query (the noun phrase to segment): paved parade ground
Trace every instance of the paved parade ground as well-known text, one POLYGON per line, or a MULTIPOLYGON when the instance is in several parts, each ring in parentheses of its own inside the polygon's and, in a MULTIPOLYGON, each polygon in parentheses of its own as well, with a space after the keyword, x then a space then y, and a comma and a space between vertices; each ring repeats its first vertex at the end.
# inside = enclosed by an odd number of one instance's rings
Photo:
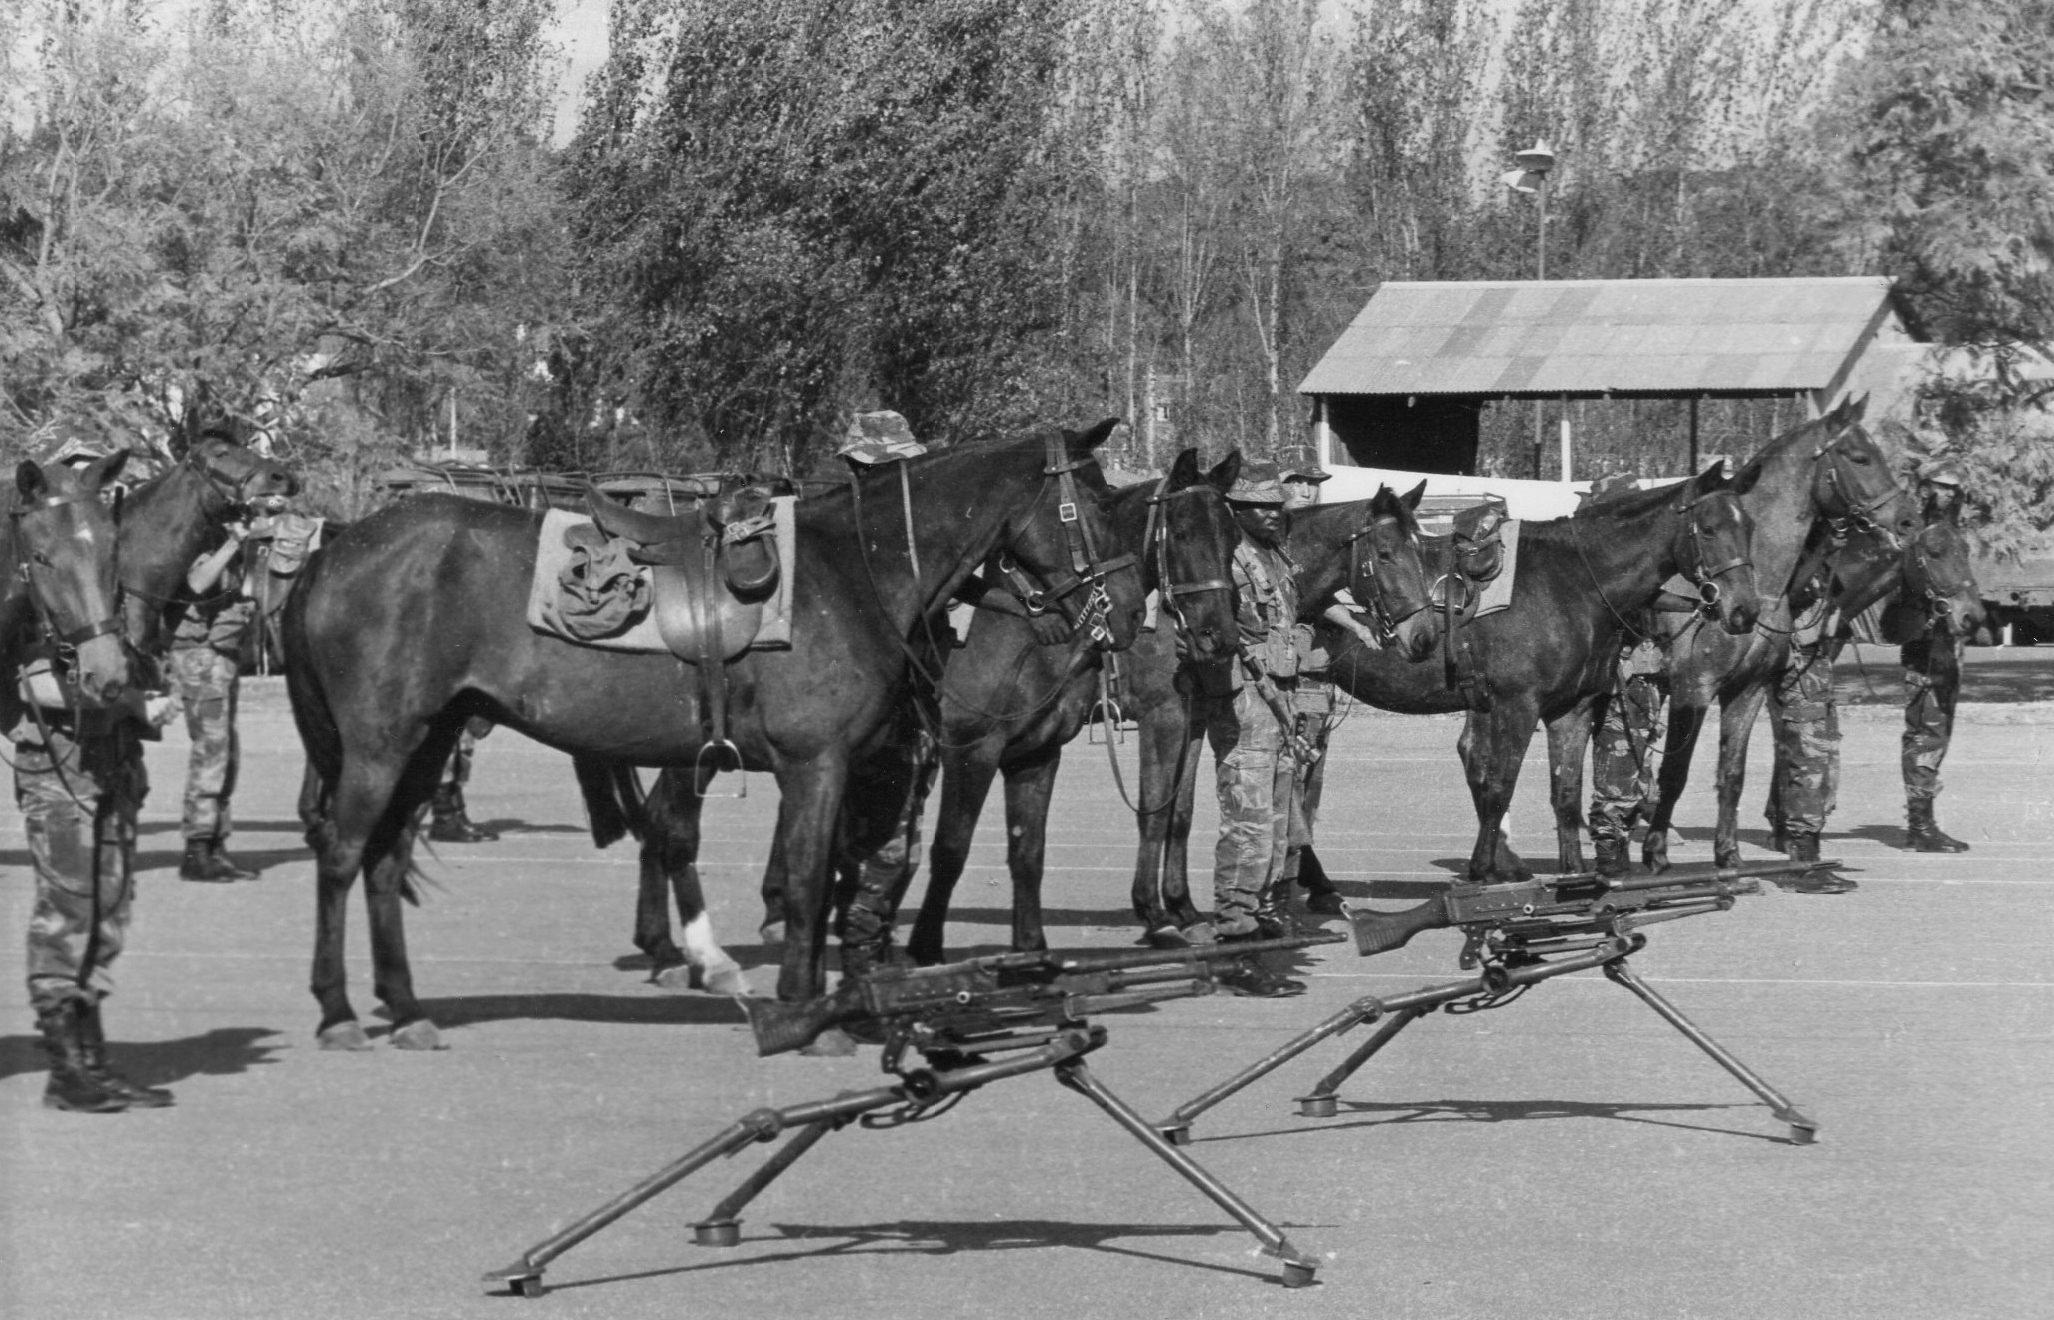
MULTIPOLYGON (((1903 853, 1895 698, 1847 710, 1843 786, 1826 845, 1862 882, 1845 897, 1764 894, 1728 913, 1658 927, 1634 965, 1707 1030, 1822 1123, 1820 1144, 1797 1148, 1763 1106, 1632 998, 1590 973, 1546 984, 1501 1011, 1421 1021, 1344 1089, 1338 1118, 1300 1120, 1289 1106, 1358 1036, 1324 1045, 1201 1119, 1192 1153, 1323 1261, 1317 1288, 1286 1292, 1252 1240, 1086 1103, 1043 1076, 996 1084, 932 1123, 833 1135, 748 1210, 739 1249, 694 1247, 689 1227, 761 1158, 719 1163, 554 1263, 542 1299, 488 1296, 479 1276, 750 1110, 877 1084, 876 1059, 759 1058, 731 1002, 653 986, 629 945, 635 856, 591 848, 567 758, 505 733, 480 747, 470 809, 505 837, 429 857, 426 905, 407 917, 418 987, 444 1030, 446 1052, 320 1053, 308 980, 313 867, 293 815, 302 759, 278 683, 246 689, 236 855, 268 868, 259 882, 209 887, 176 879, 183 731, 152 749, 135 928, 106 1015, 118 1062, 140 1081, 175 1087, 176 1108, 103 1117, 47 1112, 19 961, 31 890, 17 815, 0 843, 0 1314, 20 1319, 574 1317, 1537 1317, 2034 1317, 2054 1302, 2054 704, 1965 705, 1946 771, 1940 821, 1975 849, 1958 857, 1903 853)), ((1418 900, 1468 855, 1473 821, 1453 750, 1457 721, 1356 712, 1336 734, 1320 850, 1349 895, 1388 907, 1418 900)), ((1311 992, 1280 1003, 1213 996, 1115 1016, 1095 1071, 1142 1112, 1156 1116, 1355 997, 1453 978, 1458 938, 1442 931, 1373 961, 1333 945, 1302 961, 1311 992)), ((1052 819, 1047 903, 1055 943, 1125 948, 1136 936, 1126 899, 1135 837, 1099 747, 1071 748, 1052 819)), ((755 891, 777 799, 769 779, 751 775, 746 800, 708 805, 705 871, 717 928, 743 963, 760 967, 755 891)), ((1002 826, 993 807, 959 895, 951 952, 991 951, 1006 935, 1002 826)), ((1977 658, 1966 696, 2054 696, 2045 650, 1977 658)), ((1511 819, 1514 843, 1538 862, 1553 853, 1539 739, 1511 819)), ((1683 862, 1708 858, 1710 747, 1680 816, 1683 862)), ((1766 856, 1758 812, 1769 746, 1763 725, 1742 824, 1750 856, 1766 856)), ((350 963, 358 1010, 371 1013, 362 907, 352 896, 350 963)), ((1215 812, 1201 797, 1194 857, 1208 860, 1215 812)), ((1870 679, 1895 684, 1891 653, 1865 648, 1870 679)))

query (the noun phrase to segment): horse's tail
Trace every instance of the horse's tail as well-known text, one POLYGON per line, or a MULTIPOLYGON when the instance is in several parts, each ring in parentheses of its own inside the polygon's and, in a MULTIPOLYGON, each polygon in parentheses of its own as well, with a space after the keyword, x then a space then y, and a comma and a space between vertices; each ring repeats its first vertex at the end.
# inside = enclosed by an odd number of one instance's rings
MULTIPOLYGON (((305 611, 309 582, 289 593, 280 623, 284 675, 293 715, 307 758, 299 809, 308 845, 320 855, 330 824, 329 795, 340 774, 343 756, 341 732, 328 705, 306 634, 305 611)), ((312 579, 319 567, 310 563, 305 575, 312 579)))
POLYGON ((648 826, 645 795, 634 767, 585 757, 573 757, 574 768, 585 801, 592 835, 596 846, 604 849, 629 834, 639 842, 647 838, 648 826))

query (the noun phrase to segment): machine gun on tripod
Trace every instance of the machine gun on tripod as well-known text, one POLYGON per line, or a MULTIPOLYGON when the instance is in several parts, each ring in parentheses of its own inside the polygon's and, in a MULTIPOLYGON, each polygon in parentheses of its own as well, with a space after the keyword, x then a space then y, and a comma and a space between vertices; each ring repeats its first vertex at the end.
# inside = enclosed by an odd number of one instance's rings
POLYGON ((793 1129, 792 1138, 693 1228, 699 1246, 738 1245, 740 1211, 828 1133, 854 1122, 869 1128, 894 1127, 938 1117, 970 1092, 994 1082, 1043 1071, 1089 1100, 1250 1231, 1283 1265, 1282 1284, 1298 1288, 1311 1284, 1318 1261, 1294 1247, 1281 1231, 1170 1142, 1095 1078, 1084 1057, 1107 1044, 1107 1030, 1086 1020, 1090 1015, 1213 992, 1215 964, 1250 955, 1338 942, 1343 935, 1322 934, 1171 950, 1038 952, 997 955, 926 968, 888 968, 848 980, 832 994, 801 1004, 742 998, 762 1056, 800 1048, 831 1027, 845 1025, 884 1044, 882 1067, 896 1082, 830 1099, 748 1113, 712 1138, 485 1277, 485 1282, 531 1297, 542 1295, 542 1272, 552 1260, 706 1165, 793 1129))
POLYGON ((1155 1128, 1175 1144, 1186 1144, 1195 1117, 1317 1044, 1363 1023, 1382 1022, 1376 1031, 1296 1104, 1301 1117, 1333 1117, 1337 1088, 1411 1023, 1439 1008, 1458 1015, 1504 1006, 1541 981, 1594 968, 1632 993, 1770 1106, 1776 1117, 1788 1125, 1792 1144, 1814 1142, 1819 1125, 1691 1022, 1628 967, 1627 958, 1647 944, 1639 927, 1730 909, 1740 896, 1760 893, 1759 878, 1801 876, 1840 865, 1830 862, 1781 862, 1731 868, 1679 867, 1658 875, 1611 877, 1582 873, 1495 885, 1460 884, 1416 907, 1398 912, 1354 911, 1348 915, 1363 957, 1397 949, 1425 930, 1457 927, 1466 935, 1459 965, 1480 970, 1474 978, 1428 986, 1399 996, 1364 996, 1174 1111, 1155 1128))

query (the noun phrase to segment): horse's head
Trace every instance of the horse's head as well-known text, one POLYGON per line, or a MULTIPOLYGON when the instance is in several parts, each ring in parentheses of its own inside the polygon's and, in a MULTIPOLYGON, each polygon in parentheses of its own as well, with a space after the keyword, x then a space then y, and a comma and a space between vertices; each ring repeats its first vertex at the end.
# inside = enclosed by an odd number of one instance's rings
POLYGON ((1102 502, 1110 493, 1094 452, 1120 422, 1114 417, 1082 433, 1049 427, 1044 433, 1044 480, 1035 501, 1008 521, 999 546, 1041 584, 1028 601, 1030 608, 1059 608, 1077 634, 1091 638, 1101 648, 1118 651, 1130 647, 1139 633, 1145 602, 1135 554, 1111 555, 1115 542, 1102 502))
POLYGON ((1196 449, 1185 449, 1151 498, 1150 526, 1161 529, 1148 537, 1145 553, 1150 555, 1162 610, 1175 621, 1191 658, 1202 662, 1228 655, 1238 637, 1235 594, 1232 583, 1232 555, 1241 535, 1225 496, 1240 471, 1241 456, 1237 450, 1207 472, 1200 471, 1196 449))
POLYGON ((1759 468, 1749 467, 1735 480, 1724 477, 1722 464, 1715 463, 1700 475, 1677 486, 1672 506, 1683 515, 1674 554, 1683 574, 1697 585, 1704 610, 1713 616, 1727 634, 1739 635, 1752 632, 1762 607, 1752 557, 1753 522, 1739 500, 1759 476, 1759 468))
POLYGON ((1350 536, 1348 590, 1384 648, 1397 650, 1413 663, 1428 657, 1439 639, 1439 629, 1433 609, 1429 574, 1423 558, 1423 544, 1415 514, 1427 485, 1424 481, 1402 497, 1385 485, 1369 503, 1363 527, 1350 536))
POLYGON ((36 609, 61 657, 68 658, 78 692, 87 705, 108 702, 130 684, 132 676, 118 612, 117 531, 114 514, 101 499, 101 487, 120 470, 128 456, 125 451, 105 456, 76 471, 24 461, 17 469, 18 504, 12 511, 19 564, 36 609))
POLYGON ((1930 628, 1947 636, 1961 638, 1972 636, 1986 620, 1978 586, 1973 575, 1968 544, 1962 532, 1951 522, 1937 521, 1927 526, 1912 538, 1904 553, 1900 599, 1921 613, 1930 628))
POLYGON ((1904 547, 1918 532, 1923 520, 1914 495, 1904 489, 1892 473, 1886 456, 1860 422, 1866 408, 1866 396, 1858 400, 1848 400, 1810 424, 1819 434, 1813 450, 1812 506, 1827 518, 1875 533, 1893 549, 1904 547))
POLYGON ((291 470, 219 432, 205 434, 188 448, 184 461, 221 497, 223 515, 237 514, 259 500, 273 497, 288 498, 298 493, 301 484, 291 470))

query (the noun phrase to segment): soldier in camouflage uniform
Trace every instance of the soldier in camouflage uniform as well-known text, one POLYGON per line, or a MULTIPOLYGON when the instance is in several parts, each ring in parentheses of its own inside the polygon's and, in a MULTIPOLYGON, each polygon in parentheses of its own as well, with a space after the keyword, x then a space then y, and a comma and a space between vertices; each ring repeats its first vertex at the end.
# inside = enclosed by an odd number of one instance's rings
MULTIPOLYGON (((1295 568, 1284 548, 1284 496, 1274 463, 1245 463, 1228 497, 1243 535, 1232 559, 1240 622, 1240 654, 1224 662, 1194 667, 1198 693, 1196 712, 1215 754, 1221 825, 1215 852, 1214 932, 1223 944, 1263 938, 1258 916, 1281 878, 1289 834, 1289 807, 1295 775, 1294 733, 1286 727, 1297 686, 1295 568)), ((1233 993, 1257 997, 1279 997, 1303 992, 1304 984, 1277 975, 1252 956, 1228 965, 1218 980, 1233 993)))
MULTIPOLYGON (((1313 759, 1296 762, 1289 813, 1286 855, 1275 907, 1286 903, 1292 882, 1304 890, 1306 908, 1315 914, 1340 915, 1344 903, 1314 849, 1314 833, 1322 793, 1328 745, 1336 707, 1335 688, 1326 676, 1332 657, 1316 643, 1315 630, 1308 624, 1293 624, 1299 659, 1298 685, 1291 702, 1300 734, 1313 759)), ((1300 454, 1280 471, 1287 514, 1319 503, 1319 485, 1332 477, 1312 455, 1300 454)))
POLYGON ((1621 651, 1615 689, 1605 702, 1604 713, 1593 739, 1592 796, 1589 819, 1599 874, 1622 874, 1629 868, 1628 855, 1633 829, 1650 808, 1660 759, 1658 739, 1664 728, 1663 717, 1668 691, 1666 656, 1658 642, 1642 637, 1621 651))
MULTIPOLYGON (((1935 801, 1940 790, 1939 770, 1948 750, 1960 680, 1963 640, 1927 626, 1916 636, 1903 643, 1900 656, 1907 695, 1906 725, 1902 738, 1902 770, 1907 802, 1907 848, 1923 852, 1957 853, 1968 850, 1968 844, 1945 833, 1935 821, 1935 801)), ((1959 466, 1945 459, 1929 463, 1920 475, 1927 523, 1959 520, 1962 480, 1959 466)))
MULTIPOLYGON (((24 673, 26 695, 35 706, 12 732, 15 786, 34 874, 35 896, 27 931, 27 992, 53 1063, 42 1103, 55 1110, 100 1113, 171 1105, 170 1091, 137 1085, 109 1067, 99 1002, 111 989, 109 970, 124 946, 134 894, 133 858, 136 819, 148 786, 139 739, 155 732, 138 694, 130 693, 125 705, 102 710, 78 710, 67 705, 64 687, 45 664, 24 673)), ((43 464, 92 462, 113 447, 70 434, 44 446, 36 456, 43 464)), ((159 712, 168 716, 169 703, 158 700, 159 712)))
POLYGON ((470 776, 478 742, 491 731, 493 725, 481 717, 466 721, 431 799, 432 817, 428 833, 431 841, 449 843, 474 843, 495 841, 500 837, 497 832, 469 820, 463 789, 470 776))
MULTIPOLYGON (((1837 802, 1840 735, 1833 683, 1834 643, 1821 565, 1821 580, 1791 585, 1793 625, 1786 664, 1770 689, 1768 704, 1775 744, 1775 766, 1767 815, 1772 831, 1772 843, 1795 861, 1817 861, 1820 855, 1820 835, 1837 802)), ((1786 889, 1810 893, 1841 893, 1856 887, 1854 881, 1835 875, 1815 875, 1781 885, 1786 889)))
POLYGON ((223 544, 199 556, 188 571, 186 585, 193 597, 177 627, 170 654, 170 674, 185 715, 191 748, 183 806, 184 855, 180 869, 180 879, 198 882, 228 882, 253 879, 257 873, 237 865, 224 849, 233 827, 231 803, 239 766, 239 745, 236 725, 241 651, 255 614, 255 602, 243 589, 242 551, 249 529, 244 523, 229 523, 223 544))

